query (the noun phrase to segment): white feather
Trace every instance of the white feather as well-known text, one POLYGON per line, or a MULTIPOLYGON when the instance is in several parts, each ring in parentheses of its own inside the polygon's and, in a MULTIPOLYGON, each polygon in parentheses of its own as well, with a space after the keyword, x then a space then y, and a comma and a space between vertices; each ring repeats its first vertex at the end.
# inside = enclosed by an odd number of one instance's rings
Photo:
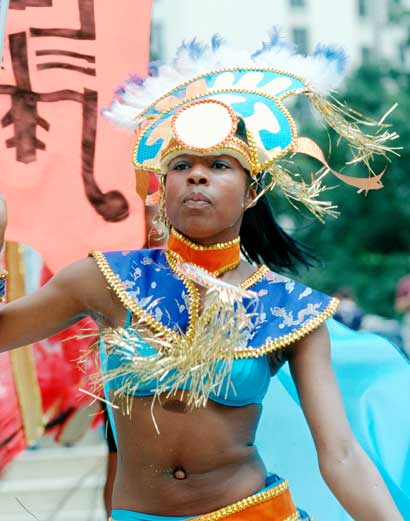
POLYGON ((295 53, 290 45, 285 44, 279 37, 274 30, 271 35, 271 41, 263 44, 262 48, 255 53, 234 48, 224 44, 215 49, 211 45, 205 46, 196 41, 181 46, 173 63, 159 66, 157 76, 148 76, 142 84, 138 84, 131 79, 124 84, 109 108, 102 112, 111 122, 129 129, 135 129, 139 122, 138 115, 159 98, 173 89, 197 76, 220 69, 239 67, 257 67, 275 69, 294 74, 308 81, 313 88, 314 92, 325 96, 340 86, 343 76, 343 52, 329 48, 323 48, 312 56, 303 56, 295 53))

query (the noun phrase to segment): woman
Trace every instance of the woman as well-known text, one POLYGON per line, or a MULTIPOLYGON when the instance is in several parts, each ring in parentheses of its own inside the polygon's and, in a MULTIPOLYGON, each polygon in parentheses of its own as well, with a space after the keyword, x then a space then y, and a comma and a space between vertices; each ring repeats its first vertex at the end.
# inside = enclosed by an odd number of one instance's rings
MULTIPOLYGON (((171 230, 166 249, 135 252, 93 253, 91 257, 67 267, 39 292, 4 306, 0 316, 1 348, 7 350, 47 337, 89 315, 106 331, 102 337, 102 368, 118 443, 118 464, 113 496, 112 521, 182 520, 186 519, 281 520, 310 519, 295 508, 286 482, 266 471, 253 442, 269 378, 288 359, 304 412, 315 441, 322 475, 337 498, 354 519, 366 521, 403 520, 378 472, 351 434, 330 363, 328 334, 324 322, 334 311, 338 302, 251 262, 264 262, 276 267, 293 268, 295 261, 305 259, 303 250, 275 225, 264 192, 276 182, 289 197, 303 202, 318 215, 332 206, 317 202, 318 184, 311 189, 278 166, 277 160, 287 152, 303 151, 321 157, 314 145, 298 140, 292 119, 281 103, 286 95, 306 90, 318 106, 322 102, 295 73, 281 72, 261 66, 262 50, 256 57, 258 63, 240 70, 223 63, 220 43, 214 41, 212 47, 201 51, 214 61, 207 75, 201 61, 202 78, 183 82, 173 73, 174 90, 151 104, 135 123, 140 124, 134 158, 140 193, 147 194, 150 170, 161 174, 160 218, 171 230), (240 258, 240 238, 242 249, 249 262, 240 258)), ((121 103, 109 113, 123 112, 131 89, 137 96, 159 91, 154 77, 144 85, 128 85, 121 103)), ((193 45, 180 51, 185 71, 192 79, 195 67, 186 61, 199 55, 193 45)), ((146 99, 134 102, 135 112, 139 113, 138 103, 148 104, 146 99)), ((283 58, 289 67, 290 52, 283 58)))

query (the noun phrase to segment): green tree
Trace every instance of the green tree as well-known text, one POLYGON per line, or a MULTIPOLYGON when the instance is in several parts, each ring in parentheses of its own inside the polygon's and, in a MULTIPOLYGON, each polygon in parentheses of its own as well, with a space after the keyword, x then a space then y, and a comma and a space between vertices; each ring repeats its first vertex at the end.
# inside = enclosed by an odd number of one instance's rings
MULTIPOLYGON (((340 215, 337 219, 327 218, 325 225, 301 212, 293 212, 294 235, 310 246, 323 263, 321 267, 302 274, 302 281, 330 294, 341 286, 348 286, 352 288, 358 302, 366 312, 394 316, 394 293, 398 279, 410 271, 410 179, 409 156, 410 128, 408 121, 410 114, 410 77, 406 73, 388 69, 385 65, 369 64, 358 69, 348 81, 344 100, 346 104, 361 113, 378 120, 397 101, 398 107, 387 120, 401 137, 391 145, 403 147, 398 158, 391 155, 391 161, 383 178, 384 189, 358 195, 354 188, 342 184, 329 173, 325 184, 339 187, 322 195, 323 199, 330 198, 338 207, 340 215)), ((331 142, 330 160, 332 167, 349 175, 366 176, 368 171, 362 166, 343 166, 351 157, 348 147, 342 143, 338 144, 337 136, 327 132, 310 118, 305 117, 299 133, 311 136, 326 150, 331 142)), ((383 160, 375 160, 372 166, 377 173, 385 168, 383 160)), ((313 162, 304 161, 302 170, 318 168, 313 162)), ((299 113, 306 116, 306 108, 299 113)), ((283 211, 286 207, 276 202, 283 211)))

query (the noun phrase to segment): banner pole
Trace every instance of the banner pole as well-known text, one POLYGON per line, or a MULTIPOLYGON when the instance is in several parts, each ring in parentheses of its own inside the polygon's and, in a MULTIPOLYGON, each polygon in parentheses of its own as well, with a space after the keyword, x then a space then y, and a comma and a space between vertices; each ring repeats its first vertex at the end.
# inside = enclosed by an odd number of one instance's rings
MULTIPOLYGON (((25 437, 27 445, 29 446, 36 442, 38 438, 42 436, 44 429, 41 392, 38 381, 32 345, 26 345, 10 352, 11 361, 16 389, 23 423, 25 437)), ((25 295, 25 272, 23 256, 23 249, 21 245, 15 242, 6 241, 6 266, 8 270, 7 301, 10 302, 25 295)))
POLYGON ((6 30, 6 22, 7 14, 9 6, 9 0, 0 0, 0 67, 1 67, 3 52, 4 42, 6 30))

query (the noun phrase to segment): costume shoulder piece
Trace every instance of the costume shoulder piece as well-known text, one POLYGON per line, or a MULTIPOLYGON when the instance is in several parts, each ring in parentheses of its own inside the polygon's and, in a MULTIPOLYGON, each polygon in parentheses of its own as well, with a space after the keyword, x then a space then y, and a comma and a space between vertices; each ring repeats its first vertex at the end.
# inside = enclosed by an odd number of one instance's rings
MULTIPOLYGON (((141 322, 154 332, 163 335, 168 341, 172 342, 182 335, 192 338, 199 315, 199 293, 194 283, 179 273, 164 250, 139 250, 102 253, 94 250, 91 254, 109 284, 124 306, 141 322)), ((251 358, 261 356, 288 346, 317 328, 336 312, 338 300, 303 285, 291 279, 270 271, 266 266, 262 266, 248 279, 241 284, 242 289, 249 289, 257 295, 257 300, 244 299, 244 305, 249 311, 253 325, 247 346, 236 350, 235 358, 251 358)))
POLYGON ((300 339, 320 326, 335 313, 338 305, 338 300, 306 286, 289 278, 271 271, 267 270, 262 279, 251 288, 258 294, 257 312, 254 320, 255 328, 248 345, 248 349, 242 351, 242 357, 254 356, 253 352, 257 352, 259 356, 286 347, 300 339))

